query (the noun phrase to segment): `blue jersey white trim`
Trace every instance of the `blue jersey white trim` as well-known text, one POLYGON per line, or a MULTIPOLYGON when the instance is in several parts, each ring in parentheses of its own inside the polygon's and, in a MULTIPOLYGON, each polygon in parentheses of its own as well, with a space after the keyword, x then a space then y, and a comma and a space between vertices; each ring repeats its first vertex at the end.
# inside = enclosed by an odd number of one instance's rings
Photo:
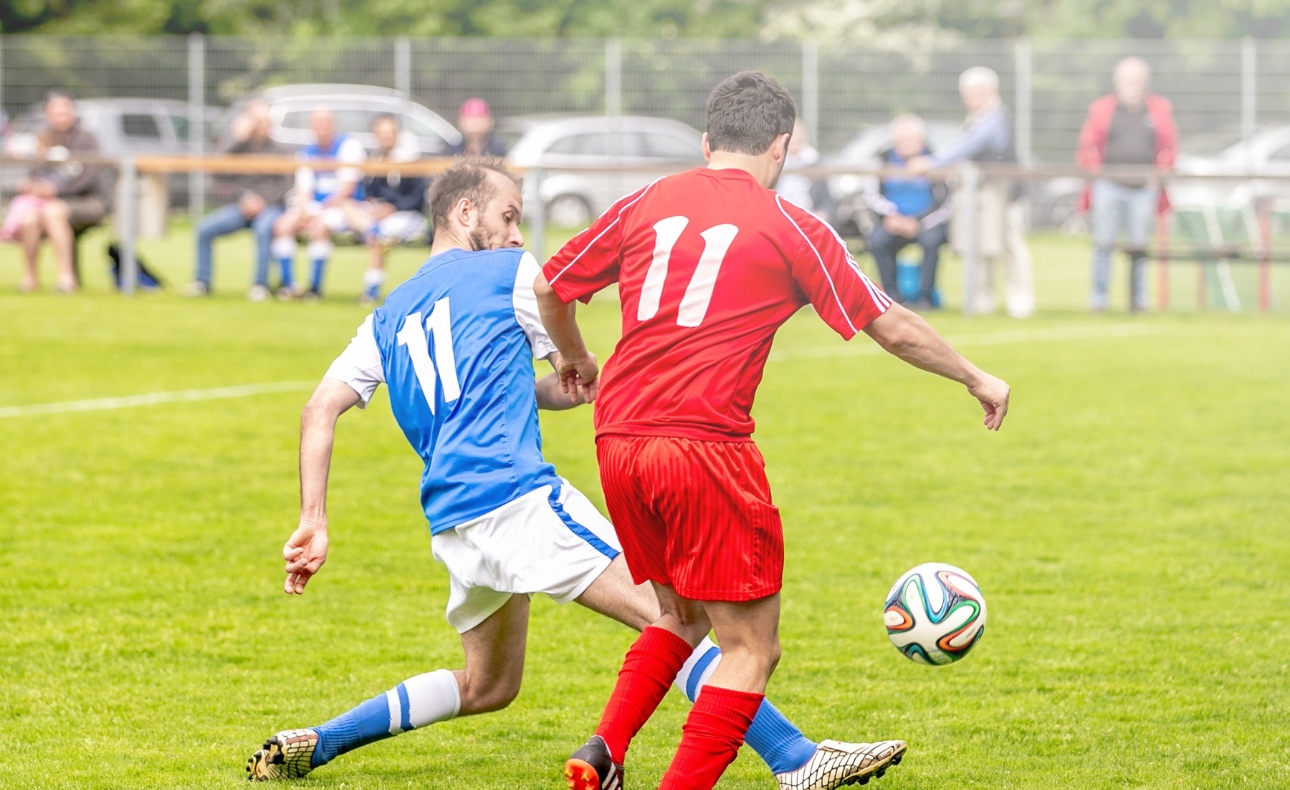
POLYGON ((348 348, 333 364, 326 376, 347 382, 366 404, 379 384, 388 384, 392 411, 404 434, 425 464, 421 482, 421 502, 434 535, 488 513, 544 485, 559 491, 560 480, 541 454, 533 356, 545 357, 555 351, 538 315, 533 283, 540 270, 532 255, 516 248, 491 251, 453 250, 431 257, 411 279, 399 286, 363 324, 348 348))

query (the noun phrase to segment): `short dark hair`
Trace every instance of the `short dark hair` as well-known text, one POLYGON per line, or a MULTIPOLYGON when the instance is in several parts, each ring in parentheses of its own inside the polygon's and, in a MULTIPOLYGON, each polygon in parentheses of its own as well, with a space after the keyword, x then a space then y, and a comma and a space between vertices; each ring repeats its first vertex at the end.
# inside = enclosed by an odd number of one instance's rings
POLYGON ((762 73, 754 71, 743 71, 725 79, 714 88, 708 98, 706 107, 708 144, 711 150, 757 155, 765 153, 779 135, 792 133, 797 114, 796 106, 790 94, 778 82, 762 73))
POLYGON ((473 158, 453 164, 434 179, 429 195, 429 205, 434 228, 438 230, 447 226, 452 208, 464 197, 477 206, 484 206, 497 195, 497 190, 490 182, 490 173, 500 173, 520 187, 522 182, 506 168, 502 160, 497 158, 473 158))

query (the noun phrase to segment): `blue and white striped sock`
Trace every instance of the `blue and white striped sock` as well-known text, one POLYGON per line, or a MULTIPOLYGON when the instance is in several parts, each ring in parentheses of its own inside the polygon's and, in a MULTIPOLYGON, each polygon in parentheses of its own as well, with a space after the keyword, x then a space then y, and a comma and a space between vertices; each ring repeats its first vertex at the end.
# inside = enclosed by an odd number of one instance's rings
MULTIPOLYGON (((775 774, 796 770, 806 763, 816 751, 817 744, 811 741, 767 700, 763 700, 744 740, 763 760, 775 774)), ((720 650, 709 638, 705 638, 686 661, 677 677, 675 684, 692 703, 696 700, 702 687, 707 683, 721 660, 720 650)))
POLYGON ((460 709, 460 691, 454 673, 449 670, 441 669, 409 679, 390 690, 367 701, 326 723, 313 728, 320 735, 310 766, 315 768, 353 749, 414 729, 456 717, 460 709))

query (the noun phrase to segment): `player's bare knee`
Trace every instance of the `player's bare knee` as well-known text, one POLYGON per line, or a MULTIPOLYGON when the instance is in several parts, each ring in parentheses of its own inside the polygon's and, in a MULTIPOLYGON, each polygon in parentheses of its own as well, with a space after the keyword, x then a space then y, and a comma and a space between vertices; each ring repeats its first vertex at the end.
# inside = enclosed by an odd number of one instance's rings
POLYGON ((520 690, 520 682, 503 679, 496 679, 482 683, 476 682, 468 676, 466 683, 460 689, 462 711, 474 714, 495 712, 506 708, 517 698, 520 690))

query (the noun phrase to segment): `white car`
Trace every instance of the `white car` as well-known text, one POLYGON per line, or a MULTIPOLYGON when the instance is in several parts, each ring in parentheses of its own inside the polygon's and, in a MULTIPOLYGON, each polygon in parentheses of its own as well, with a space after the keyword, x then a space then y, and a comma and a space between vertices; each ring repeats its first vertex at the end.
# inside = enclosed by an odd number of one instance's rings
MULTIPOLYGON (((424 155, 445 155, 449 147, 460 142, 461 136, 454 126, 436 113, 395 90, 373 86, 338 84, 299 84, 267 88, 250 97, 268 102, 274 126, 272 138, 281 144, 293 149, 303 147, 313 141, 313 135, 309 128, 309 116, 315 109, 324 108, 333 111, 339 131, 360 141, 368 151, 376 151, 377 143, 370 127, 373 120, 381 115, 390 114, 399 119, 403 134, 410 140, 414 137, 420 153, 424 155)), ((229 125, 246 103, 242 102, 232 108, 225 125, 229 125)))
MULTIPOLYGON (((541 194, 549 223, 561 227, 582 228, 622 196, 641 188, 670 170, 677 172, 703 163, 700 132, 681 122, 651 117, 605 116, 557 117, 530 116, 507 119, 499 130, 510 145, 509 162, 519 168, 543 167, 541 194), (589 172, 565 169, 570 167, 605 168, 607 172, 589 172)), ((531 205, 537 198, 532 178, 525 178, 525 202, 531 205)))

